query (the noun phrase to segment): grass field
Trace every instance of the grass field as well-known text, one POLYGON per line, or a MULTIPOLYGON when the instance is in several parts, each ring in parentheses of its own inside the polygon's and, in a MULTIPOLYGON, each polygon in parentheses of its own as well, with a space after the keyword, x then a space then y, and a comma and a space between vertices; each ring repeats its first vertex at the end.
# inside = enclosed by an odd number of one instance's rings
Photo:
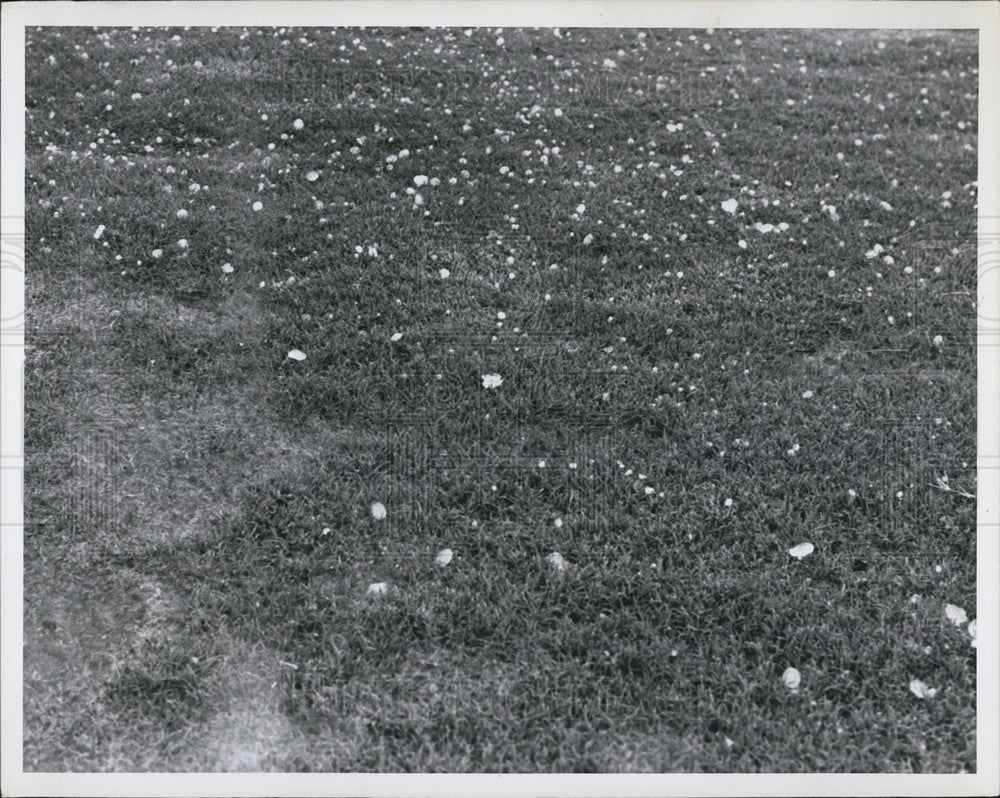
POLYGON ((951 622, 945 605, 975 609, 976 37, 953 31, 76 29, 29 30, 27 52, 27 238, 25 624, 25 770, 972 772, 975 768, 975 650, 968 626, 951 622), (815 551, 799 560, 788 550, 808 541, 815 551), (797 690, 782 681, 788 667, 801 674, 797 690))

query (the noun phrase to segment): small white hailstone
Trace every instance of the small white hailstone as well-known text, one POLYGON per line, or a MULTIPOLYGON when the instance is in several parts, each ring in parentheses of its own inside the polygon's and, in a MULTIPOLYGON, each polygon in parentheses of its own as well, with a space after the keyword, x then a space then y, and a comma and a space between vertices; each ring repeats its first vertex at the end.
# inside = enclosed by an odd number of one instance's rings
POLYGON ((547 562, 558 571, 565 571, 568 567, 568 563, 560 552, 553 552, 546 557, 547 562))
POLYGON ((938 692, 936 688, 932 688, 922 681, 918 679, 912 679, 909 685, 909 688, 912 693, 921 699, 933 698, 938 692))
POLYGON ((441 268, 439 271, 439 275, 441 279, 446 279, 450 276, 451 272, 446 268, 441 268))
POLYGON ((263 206, 262 202, 259 201, 255 201, 252 206, 253 211, 258 212, 262 210, 263 206))
POLYGON ((581 215, 586 212, 586 207, 584 203, 580 203, 576 208, 576 213, 581 215))
POLYGON ((505 312, 500 310, 497 314, 497 318, 500 320, 505 320, 507 317, 505 312))
POLYGON ((94 239, 100 239, 106 228, 104 224, 100 224, 96 229, 93 235, 94 239))
POLYGON ((726 498, 724 502, 725 507, 730 508, 728 507, 732 507, 733 503, 733 499, 731 498, 726 498))
POLYGON ((538 461, 538 468, 543 469, 546 467, 546 462, 543 458, 538 461))
POLYGON ((192 182, 189 186, 189 191, 192 193, 196 193, 201 190, 201 186, 196 182, 192 182))
POLYGON ((444 548, 438 552, 435 558, 435 562, 438 566, 443 567, 447 566, 453 560, 453 551, 449 548, 444 548))
POLYGON ((656 492, 654 488, 650 486, 646 486, 644 489, 645 494, 648 495, 652 495, 656 492))
POLYGON ((155 249, 151 252, 151 256, 156 259, 160 258, 163 254, 163 250, 161 249, 155 249))
POLYGON ((954 604, 946 604, 945 609, 945 616, 956 626, 963 626, 968 622, 968 618, 964 609, 954 604))
POLYGON ((287 354, 287 358, 292 360, 301 362, 307 358, 306 354, 300 350, 296 349, 291 349, 287 354))
POLYGON ((176 213, 177 218, 182 220, 187 218, 189 214, 187 210, 181 207, 176 213))
POLYGON ((300 130, 304 128, 304 121, 300 118, 296 118, 293 123, 293 129, 300 130))
POLYGON ((368 594, 377 596, 384 595, 388 592, 388 585, 384 582, 380 582, 376 583, 371 583, 368 587, 367 592, 368 594))
POLYGON ((386 518, 387 512, 385 506, 380 502, 375 502, 371 504, 370 510, 372 517, 376 520, 382 520, 386 518))
POLYGON ((809 390, 807 390, 802 394, 802 398, 808 399, 813 397, 813 391, 809 390))
POLYGON ((563 112, 561 108, 555 108, 553 112, 554 116, 558 118, 563 116, 563 112))
POLYGON ((801 683, 801 674, 795 667, 789 667, 784 672, 782 676, 782 681, 787 688, 791 690, 797 690, 801 683))
POLYGON ((588 233, 583 240, 584 245, 589 245, 593 242, 594 238, 593 234, 588 233))
POLYGON ((561 528, 563 526, 563 522, 561 518, 557 518, 554 522, 554 526, 557 528, 561 528))
POLYGON ((397 332, 393 333, 390 339, 393 342, 398 342, 403 336, 404 335, 400 332, 397 332))
POLYGON ((234 267, 229 263, 225 263, 221 268, 224 274, 230 274, 234 272, 234 267))
POLYGON ((613 59, 609 58, 605 58, 603 61, 603 65, 605 68, 612 69, 616 68, 616 63, 613 59))
POLYGON ((832 278, 836 276, 836 274, 835 270, 831 269, 827 271, 828 277, 832 278))
POLYGON ((734 215, 737 209, 738 205, 737 200, 731 198, 721 203, 722 210, 729 214, 734 215))
POLYGON ((321 534, 325 536, 330 534, 332 528, 328 527, 324 527, 322 530, 321 534))
POLYGON ((744 249, 748 248, 748 243, 743 239, 739 239, 738 244, 739 248, 744 249))
POLYGON ((189 245, 187 241, 188 240, 182 238, 182 239, 178 240, 177 245, 180 249, 187 249, 189 245))
POLYGON ((315 182, 319 177, 319 173, 314 170, 310 170, 306 175, 306 179, 310 182, 315 182))
POLYGON ((482 374, 483 387, 489 389, 499 387, 502 383, 502 377, 498 374, 482 374))
POLYGON ((815 549, 814 545, 809 542, 804 542, 788 550, 789 555, 797 559, 802 559, 811 554, 815 549))
POLYGON ((413 177, 413 183, 418 187, 422 187, 428 183, 429 179, 426 175, 420 174, 413 177))
POLYGON ((943 336, 939 335, 936 335, 933 340, 934 345, 939 346, 943 345, 943 336))

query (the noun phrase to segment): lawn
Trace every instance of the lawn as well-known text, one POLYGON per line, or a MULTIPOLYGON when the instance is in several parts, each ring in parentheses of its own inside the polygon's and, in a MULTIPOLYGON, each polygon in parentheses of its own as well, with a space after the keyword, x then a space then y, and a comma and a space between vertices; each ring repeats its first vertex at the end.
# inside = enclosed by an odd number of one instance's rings
POLYGON ((977 43, 974 33, 953 31, 46 28, 27 32, 24 770, 974 772, 976 767, 975 548, 977 43))

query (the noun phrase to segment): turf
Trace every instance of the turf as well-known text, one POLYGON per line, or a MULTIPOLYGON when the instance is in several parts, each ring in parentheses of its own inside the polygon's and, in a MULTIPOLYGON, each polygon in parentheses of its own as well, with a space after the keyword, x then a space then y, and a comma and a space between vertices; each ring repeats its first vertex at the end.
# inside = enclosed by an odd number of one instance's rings
POLYGON ((968 772, 975 769, 975 652, 968 632, 945 619, 944 605, 975 607, 975 262, 977 42, 969 32, 659 30, 31 29, 27 43, 27 266, 25 612, 25 770, 968 772), (908 686, 916 678, 938 691, 921 699, 908 686), (782 684, 786 667, 802 673, 797 691, 782 684), (805 541, 816 551, 798 561, 787 550, 805 541))

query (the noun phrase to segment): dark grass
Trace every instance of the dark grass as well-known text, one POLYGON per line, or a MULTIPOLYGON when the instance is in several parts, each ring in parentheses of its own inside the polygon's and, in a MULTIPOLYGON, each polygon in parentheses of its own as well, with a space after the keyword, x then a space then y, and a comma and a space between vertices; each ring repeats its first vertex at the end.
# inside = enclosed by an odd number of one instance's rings
POLYGON ((53 29, 28 33, 25 768, 41 770, 724 771, 969 771, 975 768, 975 649, 942 615, 944 603, 975 607, 975 501, 933 486, 945 473, 958 491, 975 493, 975 40, 965 33, 705 31, 505 31, 502 48, 488 31, 105 31, 53 29), (404 191, 418 173, 441 180, 418 209, 404 191), (791 664, 802 672, 802 690, 786 691, 780 675, 791 664), (921 702, 907 688, 917 677, 941 691, 921 702), (817 551, 800 563, 786 551, 806 539, 817 551), (572 564, 559 574, 544 559, 555 550, 572 564), (757 233, 753 223, 790 224, 787 232, 757 233), (445 546, 457 555, 443 570, 432 559, 445 546), (502 374, 501 389, 483 390, 484 373, 502 374), (388 519, 371 518, 370 502, 385 502, 388 519), (390 592, 372 598, 366 586, 385 581, 390 592), (718 207, 738 197, 735 217, 718 207))

